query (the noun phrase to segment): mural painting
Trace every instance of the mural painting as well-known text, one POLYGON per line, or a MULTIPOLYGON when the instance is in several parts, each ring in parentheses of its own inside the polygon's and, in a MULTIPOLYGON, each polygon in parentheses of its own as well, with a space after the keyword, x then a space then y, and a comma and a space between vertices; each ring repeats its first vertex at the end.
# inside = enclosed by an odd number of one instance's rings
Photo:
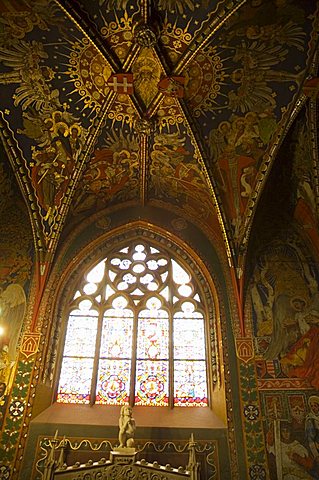
POLYGON ((319 344, 319 315, 318 272, 312 259, 305 255, 303 246, 293 237, 287 242, 275 242, 267 247, 259 258, 252 278, 251 289, 251 296, 255 342, 256 365, 258 374, 258 383, 264 414, 264 424, 269 464, 274 479, 319 479, 318 445, 317 441, 319 433, 319 344))
POLYGON ((158 84, 161 78, 162 68, 159 62, 156 58, 151 48, 143 48, 132 66, 132 72, 134 76, 134 89, 136 93, 141 99, 145 106, 148 107, 153 99, 158 94, 158 84))
POLYGON ((270 108, 262 113, 258 113, 254 111, 249 111, 244 115, 234 115, 230 121, 224 121, 219 124, 218 128, 211 131, 209 137, 211 153, 215 166, 219 188, 224 196, 227 192, 228 202, 228 212, 236 237, 240 233, 241 220, 246 208, 248 200, 253 190, 256 176, 262 162, 265 148, 276 128, 276 121, 273 113, 270 108))
POLYGON ((125 137, 120 131, 116 123, 113 128, 107 131, 107 136, 102 146, 96 149, 86 168, 83 173, 78 187, 76 191, 71 211, 72 215, 95 209, 99 209, 105 207, 110 204, 111 200, 129 200, 138 198, 139 190, 139 151, 138 138, 132 131, 127 133, 125 137))
MULTIPOLYGON (((104 47, 100 50, 63 12, 53 0, 48 2, 47 8, 42 0, 31 2, 26 0, 20 5, 15 1, 9 10, 3 3, 1 26, 0 83, 5 90, 3 109, 9 130, 14 123, 18 125, 15 135, 33 191, 36 221, 44 230, 44 235, 51 248, 55 241, 50 239, 60 228, 59 210, 66 211, 85 159, 92 153, 83 150, 84 143, 93 147, 93 141, 97 140, 99 151, 106 132, 99 121, 105 112, 109 119, 119 120, 118 109, 124 104, 131 118, 136 105, 140 117, 143 111, 161 128, 164 120, 161 115, 163 99, 169 89, 160 87, 165 80, 182 79, 182 94, 188 108, 183 111, 195 132, 200 125, 204 139, 201 149, 215 182, 216 194, 222 201, 223 220, 237 243, 246 226, 242 220, 250 202, 255 201, 256 178, 263 166, 273 138, 290 107, 305 75, 306 46, 310 43, 314 7, 307 4, 302 8, 293 0, 262 2, 250 1, 243 5, 239 18, 236 9, 229 15, 219 11, 223 26, 212 35, 219 6, 205 0, 199 1, 162 0, 152 7, 158 16, 153 29, 145 25, 144 31, 136 20, 147 13, 142 3, 117 0, 87 4, 87 14, 93 18, 104 47), (131 102, 120 98, 121 92, 113 86, 111 80, 119 75, 130 76, 134 97, 131 102), (163 59, 155 46, 159 41, 165 52, 163 59), (187 15, 196 12, 197 16, 186 21, 187 15), (167 77, 168 71, 175 73, 171 78, 167 77)), ((235 8, 231 1, 227 8, 235 8)))
POLYGON ((318 278, 313 266, 305 256, 298 245, 291 243, 272 245, 263 256, 256 267, 252 283, 251 296, 254 314, 254 325, 258 352, 267 361, 276 361, 281 375, 288 377, 295 377, 304 379, 313 387, 319 390, 319 363, 314 361, 319 330, 319 311, 318 278))
POLYGON ((319 432, 319 396, 315 394, 298 393, 288 392, 282 392, 276 395, 269 393, 262 392, 261 396, 265 412, 265 431, 266 445, 271 478, 275 480, 319 479, 319 471, 318 456, 319 452, 317 440, 319 432))
POLYGON ((65 34, 65 25, 58 13, 59 9, 51 2, 47 7, 40 0, 32 4, 25 2, 20 6, 14 3, 8 12, 2 4, 1 30, 0 39, 1 48, 0 59, 1 68, 0 81, 5 93, 5 97, 12 100, 2 112, 5 124, 10 129, 11 111, 18 126, 15 133, 17 141, 21 144, 19 161, 24 164, 25 178, 29 177, 34 195, 34 215, 40 214, 42 226, 46 237, 50 237, 52 230, 57 221, 58 213, 69 186, 85 140, 89 123, 83 117, 79 107, 72 110, 70 106, 72 99, 66 97, 56 85, 57 77, 56 72, 57 66, 56 45, 50 43, 48 37, 49 27, 56 29, 59 35, 65 34), (35 29, 42 31, 41 41, 26 36, 35 29), (10 36, 10 43, 6 40, 10 36))
MULTIPOLYGON (((38 123, 38 128, 47 137, 42 139, 41 148, 33 150, 31 168, 31 175, 33 184, 37 192, 39 202, 45 213, 44 220, 46 220, 51 224, 54 220, 55 213, 57 212, 67 188, 74 166, 83 144, 85 133, 81 126, 78 125, 66 111, 54 111, 50 117, 44 118, 44 123, 45 129, 43 132, 43 124, 41 120, 38 123)), ((32 122, 33 127, 33 131, 22 131, 29 136, 35 133, 34 122, 32 122)))
POLYGON ((154 141, 150 155, 150 197, 164 200, 169 199, 178 205, 186 212, 190 215, 195 215, 200 218, 206 220, 210 215, 210 211, 212 208, 212 201, 208 194, 203 172, 194 158, 195 152, 186 131, 178 130, 171 126, 168 132, 166 128, 163 132, 154 134, 154 141))
POLYGON ((0 162, 0 217, 9 219, 8 223, 0 221, 0 351, 0 429, 1 429, 8 404, 8 399, 12 388, 16 367, 18 348, 21 338, 26 307, 26 297, 25 290, 29 281, 32 263, 30 255, 32 242, 32 233, 28 225, 28 217, 23 203, 15 189, 12 174, 0 162), (14 198, 18 208, 11 206, 14 198), (14 237, 15 241, 11 242, 14 237))
POLYGON ((298 121, 295 126, 291 140, 289 144, 289 155, 294 158, 293 167, 292 178, 294 186, 294 190, 292 199, 293 207, 293 217, 300 227, 304 237, 308 237, 311 241, 313 247, 318 253, 319 249, 318 222, 315 179, 317 174, 316 167, 314 166, 313 149, 310 134, 311 128, 307 117, 306 122, 298 121))
POLYGON ((306 14, 293 2, 249 2, 243 8, 243 17, 232 16, 226 23, 222 33, 219 37, 219 51, 215 55, 219 57, 221 66, 219 70, 222 75, 218 82, 220 86, 226 81, 229 86, 227 91, 218 89, 216 93, 217 104, 209 106, 216 116, 217 126, 207 133, 207 140, 214 165, 216 177, 227 215, 235 238, 239 238, 242 232, 244 216, 248 202, 256 186, 257 174, 266 160, 268 150, 275 133, 280 127, 281 118, 285 110, 279 111, 275 91, 296 92, 302 80, 303 72, 301 64, 295 63, 295 74, 285 68, 289 48, 293 49, 298 56, 304 49, 305 33, 302 24, 306 14), (232 69, 228 68, 232 61, 232 69), (286 19, 289 11, 289 21, 286 19))

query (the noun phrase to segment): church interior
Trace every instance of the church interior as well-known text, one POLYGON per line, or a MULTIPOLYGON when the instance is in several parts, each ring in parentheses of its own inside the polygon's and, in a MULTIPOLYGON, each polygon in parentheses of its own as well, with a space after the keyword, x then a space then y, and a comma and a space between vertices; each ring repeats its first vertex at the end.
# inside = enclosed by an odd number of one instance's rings
POLYGON ((309 0, 0 0, 0 480, 107 479, 278 480, 319 479, 319 160, 318 139, 319 91, 318 65, 319 1, 309 0), (124 411, 127 417, 125 442, 121 436, 124 411))

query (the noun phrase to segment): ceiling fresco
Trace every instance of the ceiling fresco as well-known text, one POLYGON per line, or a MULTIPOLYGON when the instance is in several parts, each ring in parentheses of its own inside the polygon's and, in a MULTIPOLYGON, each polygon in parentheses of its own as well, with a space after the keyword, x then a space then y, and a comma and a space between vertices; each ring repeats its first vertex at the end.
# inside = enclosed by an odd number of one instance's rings
POLYGON ((274 240, 275 235, 285 239, 286 243, 292 243, 292 238, 298 237, 301 245, 307 245, 309 255, 311 251, 315 259, 319 254, 319 236, 317 210, 318 180, 319 167, 312 149, 311 137, 313 133, 311 125, 312 116, 316 110, 315 102, 312 109, 305 105, 298 114, 280 147, 278 154, 281 162, 275 162, 271 171, 259 202, 259 208, 256 213, 250 237, 251 247, 246 266, 250 269, 254 269, 261 251, 266 249, 274 240))
POLYGON ((215 234, 219 229, 231 264, 247 244, 256 206, 279 146, 294 116, 305 99, 302 89, 305 81, 316 76, 315 58, 318 26, 318 3, 289 0, 139 0, 105 0, 80 2, 68 0, 0 0, 0 109, 1 137, 22 192, 29 206, 36 248, 54 254, 66 222, 70 225, 100 210, 129 202, 139 205, 166 205, 171 209, 175 207, 187 217, 194 217, 215 234))

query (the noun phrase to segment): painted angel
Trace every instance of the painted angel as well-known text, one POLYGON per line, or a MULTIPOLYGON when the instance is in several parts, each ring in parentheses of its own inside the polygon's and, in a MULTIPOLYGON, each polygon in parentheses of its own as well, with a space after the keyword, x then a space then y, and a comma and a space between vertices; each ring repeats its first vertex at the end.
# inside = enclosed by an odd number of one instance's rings
POLYGON ((52 80, 54 76, 54 71, 49 67, 41 64, 42 61, 48 58, 48 54, 45 51, 42 44, 34 40, 30 43, 23 40, 19 40, 13 44, 2 49, 0 53, 0 62, 6 66, 11 67, 11 71, 0 73, 0 84, 19 84, 13 97, 15 106, 21 105, 23 111, 30 107, 34 107, 36 111, 48 111, 59 108, 61 105, 59 99, 59 91, 56 89, 51 90, 48 85, 48 81, 52 80))
POLYGON ((238 85, 237 90, 231 90, 228 95, 229 103, 229 107, 234 111, 240 111, 244 113, 251 111, 263 112, 263 110, 275 107, 275 94, 268 82, 297 82, 301 77, 302 73, 298 74, 270 68, 285 61, 288 50, 279 45, 271 46, 255 41, 248 45, 243 42, 241 46, 235 49, 234 62, 240 62, 242 67, 235 69, 231 75, 231 80, 238 85))
POLYGON ((10 376, 10 371, 15 362, 18 343, 23 323, 26 304, 26 299, 24 289, 18 284, 9 284, 0 294, 1 325, 3 329, 3 335, 0 339, 1 350, 0 355, 0 380, 8 385, 8 380, 10 376))

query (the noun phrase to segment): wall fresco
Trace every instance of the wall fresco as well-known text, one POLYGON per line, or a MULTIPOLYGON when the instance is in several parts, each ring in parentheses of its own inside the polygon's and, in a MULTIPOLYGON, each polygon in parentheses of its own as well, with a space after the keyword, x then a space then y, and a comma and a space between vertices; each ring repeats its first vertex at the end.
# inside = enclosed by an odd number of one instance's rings
POLYGON ((318 478, 318 467, 316 461, 318 453, 315 446, 319 406, 318 361, 316 357, 318 353, 319 314, 318 309, 318 271, 312 259, 306 256, 301 245, 291 239, 290 242, 275 242, 267 247, 260 257, 253 274, 250 291, 255 345, 255 358, 260 396, 264 417, 264 427, 269 466, 271 478, 318 478))
POLYGON ((5 153, 1 150, 2 160, 0 164, 0 196, 1 200, 0 205, 0 295, 0 310, 1 314, 0 327, 0 431, 2 429, 7 409, 13 407, 9 396, 12 392, 18 356, 18 348, 21 342, 21 335, 24 326, 26 307, 26 296, 29 286, 32 264, 32 233, 28 223, 28 216, 14 180, 13 175, 3 161, 5 153))

